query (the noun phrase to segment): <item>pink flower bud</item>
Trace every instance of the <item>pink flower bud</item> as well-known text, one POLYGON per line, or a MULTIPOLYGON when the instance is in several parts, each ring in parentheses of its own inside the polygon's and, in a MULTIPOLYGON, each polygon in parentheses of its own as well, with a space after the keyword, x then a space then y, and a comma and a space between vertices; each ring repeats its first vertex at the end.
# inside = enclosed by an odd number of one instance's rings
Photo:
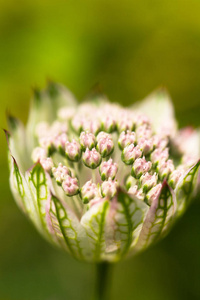
POLYGON ((169 182, 170 186, 174 189, 176 186, 181 177, 183 176, 184 172, 183 170, 177 169, 175 170, 170 174, 168 182, 169 182))
POLYGON ((138 127, 144 125, 148 126, 150 125, 150 121, 148 117, 147 116, 142 114, 137 114, 139 115, 135 116, 135 121, 136 127, 138 127))
POLYGON ((114 182, 110 177, 108 180, 103 182, 101 186, 101 192, 103 197, 107 197, 112 198, 116 195, 118 187, 118 185, 117 181, 114 180, 114 182))
POLYGON ((78 181, 76 177, 74 178, 73 178, 69 176, 68 175, 62 183, 62 187, 67 196, 73 196, 79 193, 79 188, 78 181))
POLYGON ((68 141, 68 137, 66 133, 62 133, 56 136, 55 137, 53 140, 53 144, 55 148, 61 152, 63 154, 65 153, 64 149, 65 149, 66 142, 68 141))
POLYGON ((140 138, 138 141, 138 145, 140 149, 143 153, 145 155, 149 154, 153 149, 153 143, 152 139, 140 138))
POLYGON ((82 131, 84 132, 81 132, 80 137, 79 139, 82 150, 85 151, 87 147, 88 148, 90 149, 90 150, 95 147, 96 141, 96 139, 93 133, 86 132, 82 131))
POLYGON ((90 168, 93 169, 97 168, 100 164, 102 159, 101 160, 101 156, 98 151, 94 148, 91 150, 89 150, 88 147, 84 153, 83 152, 83 156, 82 158, 85 165, 90 168))
POLYGON ((149 190, 154 186, 157 184, 157 174, 155 173, 152 175, 151 176, 148 172, 144 174, 140 177, 140 182, 142 186, 143 192, 145 193, 149 190))
POLYGON ((84 204, 86 204, 90 201, 94 199, 95 197, 99 196, 99 193, 97 185, 90 180, 91 181, 88 181, 82 186, 81 191, 80 189, 82 199, 84 204))
POLYGON ((101 137, 100 139, 98 134, 97 138, 98 142, 97 145, 97 149, 103 158, 104 157, 105 157, 112 153, 114 149, 114 145, 113 141, 111 137, 101 137))
POLYGON ((79 160, 81 157, 81 147, 79 143, 73 139, 72 142, 67 141, 65 145, 65 151, 67 158, 71 161, 75 162, 79 161, 79 160))
POLYGON ((46 158, 42 158, 40 159, 40 163, 45 171, 50 172, 54 165, 53 166, 53 162, 52 158, 48 157, 46 158))
POLYGON ((156 165, 160 162, 162 161, 166 161, 168 159, 169 155, 169 150, 170 149, 166 148, 163 150, 159 148, 157 149, 155 149, 151 154, 151 160, 154 165, 156 165))
POLYGON ((138 178, 142 175, 149 171, 151 169, 152 165, 153 164, 149 161, 147 161, 146 162, 145 157, 141 158, 139 158, 134 161, 136 162, 134 162, 132 167, 131 174, 133 177, 138 178))
POLYGON ((49 151, 52 147, 53 141, 53 137, 49 135, 45 136, 43 136, 39 138, 39 142, 40 146, 48 150, 49 151))
POLYGON ((122 150, 127 146, 131 144, 134 144, 136 139, 136 135, 135 132, 127 130, 127 132, 123 131, 120 135, 118 141, 119 148, 122 150))
POLYGON ((68 127, 66 123, 62 123, 58 121, 56 121, 51 125, 50 132, 52 136, 56 136, 63 133, 66 133, 68 129, 68 127))
POLYGON ((121 157, 123 162, 128 165, 132 164, 135 160, 136 159, 142 156, 142 153, 138 146, 133 146, 135 145, 131 144, 127 146, 123 149, 121 157))
POLYGON ((107 132, 113 132, 115 130, 116 126, 116 122, 115 118, 111 115, 102 115, 101 118, 102 129, 107 132))
POLYGON ((147 199, 149 205, 151 205, 155 200, 158 196, 161 191, 162 185, 160 182, 159 184, 158 184, 154 187, 151 189, 150 190, 146 195, 146 199, 147 199))
POLYGON ((54 176, 55 178, 57 183, 60 184, 68 177, 66 176, 71 176, 71 172, 70 169, 65 166, 63 166, 60 162, 57 168, 53 167, 55 168, 52 168, 53 177, 54 176))
POLYGON ((36 147, 36 149, 35 147, 32 153, 32 157, 31 155, 33 162, 37 162, 40 161, 41 158, 45 158, 47 157, 47 153, 46 149, 40 147, 36 147))
POLYGON ((83 126, 82 127, 84 131, 87 131, 92 133, 96 135, 101 129, 101 124, 99 120, 97 119, 92 119, 94 120, 89 119, 88 121, 87 119, 83 122, 83 126))
POLYGON ((139 200, 144 201, 145 196, 142 190, 143 189, 139 189, 138 191, 138 187, 139 186, 135 185, 131 187, 130 187, 128 191, 128 195, 129 194, 135 198, 137 198, 139 200))
POLYGON ((119 118, 118 122, 117 123, 117 127, 119 132, 130 130, 128 131, 132 131, 134 126, 133 118, 125 116, 126 117, 123 117, 119 118))
POLYGON ((158 171, 160 179, 163 180, 163 179, 168 177, 170 173, 172 173, 174 170, 174 165, 172 160, 170 159, 168 160, 165 162, 166 161, 161 161, 158 165, 158 171))
POLYGON ((169 141, 167 137, 163 137, 158 135, 154 135, 152 138, 153 140, 153 144, 155 148, 160 148, 158 149, 164 150, 168 144, 169 141))
POLYGON ((111 178, 113 180, 115 178, 118 168, 118 167, 117 163, 113 163, 113 161, 114 160, 110 159, 107 161, 102 162, 99 168, 99 173, 100 171, 101 178, 103 181, 109 178, 111 178))
POLYGON ((136 133, 137 139, 144 138, 148 139, 149 138, 152 136, 152 131, 151 127, 147 126, 149 125, 143 124, 145 125, 142 125, 136 128, 136 133))

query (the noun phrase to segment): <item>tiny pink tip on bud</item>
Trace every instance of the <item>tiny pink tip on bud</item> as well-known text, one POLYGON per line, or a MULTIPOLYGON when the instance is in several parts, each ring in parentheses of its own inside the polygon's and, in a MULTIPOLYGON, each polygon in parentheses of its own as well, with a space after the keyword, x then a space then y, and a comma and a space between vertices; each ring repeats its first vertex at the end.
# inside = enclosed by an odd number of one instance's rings
POLYGON ((92 133, 86 132, 82 131, 84 132, 81 132, 79 139, 82 150, 85 151, 87 147, 88 148, 90 149, 90 150, 95 147, 96 141, 95 135, 92 133))
POLYGON ((109 179, 103 182, 101 186, 101 192, 103 197, 107 197, 112 198, 116 195, 118 189, 118 185, 119 186, 117 181, 116 180, 112 180, 110 177, 109 179))
POLYGON ((84 204, 90 203, 88 202, 90 201, 97 197, 98 195, 99 197, 99 191, 97 185, 90 180, 91 181, 87 181, 82 187, 80 191, 81 197, 84 204))
POLYGON ((159 195, 160 191, 161 193, 162 184, 160 183, 158 184, 152 188, 150 190, 146 195, 146 198, 149 205, 151 205, 156 199, 159 195))
POLYGON ((158 163, 158 166, 157 166, 160 179, 163 180, 164 178, 168 178, 168 177, 174 170, 174 165, 172 160, 170 159, 165 162, 166 161, 160 161, 162 162, 158 163))
POLYGON ((171 174, 170 173, 169 179, 168 181, 170 186, 171 186, 174 190, 176 186, 179 181, 183 175, 184 173, 184 171, 179 169, 174 170, 171 174))
POLYGON ((160 148, 155 149, 153 152, 152 152, 150 157, 153 164, 156 165, 160 162, 162 161, 166 161, 168 159, 169 155, 169 150, 170 149, 166 148, 164 150, 160 148))
POLYGON ((128 193, 130 196, 134 196, 133 197, 138 199, 139 200, 144 201, 145 197, 144 193, 143 193, 142 189, 139 189, 138 191, 138 187, 139 186, 135 185, 131 187, 130 187, 128 191, 128 193))
POLYGON ((104 157, 105 157, 109 155, 113 152, 114 148, 114 144, 111 136, 110 135, 103 137, 99 137, 99 134, 97 137, 97 149, 103 158, 104 157))
POLYGON ((142 125, 136 128, 136 135, 137 139, 144 138, 149 139, 152 135, 153 134, 152 131, 151 127, 147 126, 149 125, 143 124, 145 125, 142 125))
POLYGON ((47 156, 47 150, 41 147, 37 147, 33 149, 31 157, 33 161, 33 162, 37 162, 41 160, 39 159, 46 158, 47 156))
POLYGON ((118 145, 121 150, 122 150, 127 146, 131 144, 134 144, 136 140, 136 136, 135 132, 129 130, 128 129, 126 133, 125 131, 121 132, 121 133, 118 140, 118 145))
POLYGON ((152 175, 151 176, 148 172, 144 174, 140 177, 140 182, 142 186, 143 192, 146 193, 154 186, 157 184, 157 174, 155 173, 152 175))
POLYGON ((135 145, 131 144, 127 146, 123 149, 121 157, 123 162, 128 165, 131 165, 135 160, 136 159, 141 157, 142 155, 142 153, 138 146, 133 146, 135 145))
POLYGON ((136 159, 134 163, 133 164, 131 171, 131 175, 136 178, 140 178, 140 177, 151 169, 152 165, 153 164, 149 161, 146 161, 145 157, 141 158, 136 159))
POLYGON ((53 175, 55 178, 57 183, 60 184, 68 177, 66 176, 71 176, 71 172, 70 169, 65 166, 63 166, 60 162, 57 168, 53 167, 52 170, 53 175))
POLYGON ((69 176, 68 175, 62 183, 62 187, 67 196, 73 196, 79 193, 79 189, 78 180, 75 176, 75 178, 73 178, 69 176))
POLYGON ((46 172, 51 172, 52 169, 54 165, 53 162, 52 158, 48 157, 46 158, 41 158, 39 162, 40 162, 41 165, 46 172))
POLYGON ((93 169, 97 168, 100 164, 102 159, 101 156, 98 151, 94 148, 91 150, 90 151, 88 147, 84 153, 83 154, 83 158, 82 156, 83 162, 83 163, 88 167, 92 169, 93 169))
POLYGON ((144 138, 140 138, 138 141, 138 145, 140 149, 143 153, 145 155, 149 154, 153 149, 153 141, 152 139, 148 139, 143 137, 144 138))
POLYGON ((78 162, 80 160, 81 156, 81 147, 79 143, 75 140, 73 138, 72 142, 67 141, 65 145, 65 152, 67 159, 68 159, 73 162, 78 162))
POLYGON ((113 163, 113 161, 111 158, 107 161, 102 162, 99 168, 99 172, 101 176, 101 178, 103 181, 108 179, 109 178, 114 179, 118 170, 118 165, 117 163, 113 163))

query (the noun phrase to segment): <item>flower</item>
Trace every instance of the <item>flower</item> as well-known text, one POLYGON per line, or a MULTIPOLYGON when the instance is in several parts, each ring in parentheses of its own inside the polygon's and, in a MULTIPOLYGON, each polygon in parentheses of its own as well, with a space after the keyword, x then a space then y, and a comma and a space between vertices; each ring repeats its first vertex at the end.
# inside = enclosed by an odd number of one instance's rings
POLYGON ((35 91, 26 128, 16 119, 8 116, 9 132, 5 130, 7 138, 9 150, 10 184, 13 195, 17 203, 43 236, 52 243, 64 249, 77 259, 90 262, 96 262, 107 261, 114 262, 143 250, 164 236, 169 230, 174 222, 185 210, 199 187, 200 145, 200 131, 189 128, 179 130, 175 121, 173 109, 169 96, 165 90, 161 89, 151 95, 145 100, 127 108, 123 108, 118 104, 112 104, 104 98, 99 97, 78 105, 72 94, 61 85, 51 83, 44 92, 35 91))

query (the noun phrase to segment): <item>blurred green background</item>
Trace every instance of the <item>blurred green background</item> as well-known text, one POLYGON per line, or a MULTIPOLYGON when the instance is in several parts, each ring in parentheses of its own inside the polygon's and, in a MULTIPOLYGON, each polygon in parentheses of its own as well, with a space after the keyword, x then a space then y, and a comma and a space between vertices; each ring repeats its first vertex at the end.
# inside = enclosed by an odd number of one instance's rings
MULTIPOLYGON (((27 118, 31 88, 35 86, 44 87, 47 78, 66 84, 80 100, 99 82, 110 99, 125 104, 129 104, 144 97, 154 89, 163 84, 167 86, 172 96, 178 120, 181 126, 188 124, 200 126, 200 0, 178 1, 161 0, 156 1, 114 0, 57 1, 53 0, 30 0, 6 1, 0 0, 0 126, 5 129, 6 123, 5 113, 7 109, 25 122, 27 118)), ((5 139, 1 131, 0 164, 0 188, 1 192, 0 207, 0 300, 73 300, 90 299, 94 286, 95 266, 77 262, 67 255, 53 248, 43 240, 18 209, 14 202, 9 189, 5 139)), ((115 267, 110 299, 166 300, 191 299, 200 299, 200 201, 196 199, 192 205, 167 238, 141 255, 119 264, 115 267)))

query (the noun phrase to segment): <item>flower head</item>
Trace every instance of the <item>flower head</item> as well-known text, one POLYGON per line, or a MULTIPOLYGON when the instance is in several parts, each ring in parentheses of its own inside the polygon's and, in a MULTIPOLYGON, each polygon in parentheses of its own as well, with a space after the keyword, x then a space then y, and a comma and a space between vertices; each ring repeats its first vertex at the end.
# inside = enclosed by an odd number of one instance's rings
POLYGON ((200 181, 196 181, 199 172, 200 140, 199 131, 189 128, 178 130, 174 117, 173 108, 167 93, 162 90, 152 95, 146 100, 128 108, 124 108, 117 104, 112 104, 101 98, 78 105, 71 93, 61 86, 54 84, 54 94, 50 93, 50 86, 44 91, 35 93, 26 129, 17 119, 9 118, 10 133, 6 132, 9 148, 10 181, 11 189, 18 205, 31 220, 45 238, 72 254, 77 259, 94 262, 106 261, 117 261, 125 256, 130 255, 142 250, 165 235, 176 218, 180 216, 187 207, 200 181))

